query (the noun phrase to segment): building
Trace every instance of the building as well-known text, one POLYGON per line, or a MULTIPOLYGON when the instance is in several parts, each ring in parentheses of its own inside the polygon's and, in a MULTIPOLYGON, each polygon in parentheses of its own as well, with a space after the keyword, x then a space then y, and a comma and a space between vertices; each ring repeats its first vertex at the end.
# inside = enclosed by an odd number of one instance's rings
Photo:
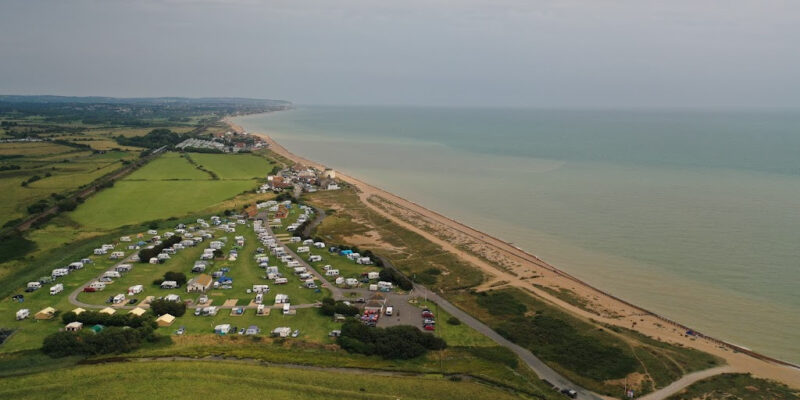
POLYGON ((201 274, 191 279, 187 284, 187 292, 204 292, 212 286, 213 280, 211 276, 207 274, 201 274))
POLYGON ((83 323, 76 321, 66 324, 65 329, 66 331, 75 332, 80 331, 83 327, 83 323))

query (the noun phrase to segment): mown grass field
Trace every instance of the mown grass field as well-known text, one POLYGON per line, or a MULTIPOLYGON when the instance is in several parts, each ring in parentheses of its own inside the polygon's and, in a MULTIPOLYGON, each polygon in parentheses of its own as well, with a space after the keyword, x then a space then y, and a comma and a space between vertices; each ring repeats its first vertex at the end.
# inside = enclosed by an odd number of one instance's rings
POLYGON ((118 363, 80 366, 62 370, 56 380, 52 374, 45 373, 5 379, 0 391, 0 396, 7 398, 34 399, 75 398, 149 399, 155 398, 192 399, 205 392, 216 399, 238 399, 260 397, 277 400, 312 399, 398 399, 406 398, 425 399, 459 399, 469 396, 476 398, 508 399, 515 398, 511 393, 471 382, 453 382, 441 377, 423 376, 379 376, 367 374, 282 368, 221 362, 148 362, 144 363, 118 363), (136 390, 130 390, 134 381, 136 390))
POLYGON ((198 164, 216 173, 222 179, 264 179, 272 168, 272 164, 263 157, 252 154, 220 154, 190 153, 189 156, 198 164))
POLYGON ((145 167, 138 170, 128 176, 125 180, 129 181, 148 180, 152 181, 163 180, 211 180, 210 175, 198 169, 186 160, 180 153, 169 152, 164 154, 152 161, 145 167))
POLYGON ((107 189, 93 196, 68 216, 84 226, 102 229, 106 229, 158 219, 184 216, 194 211, 208 207, 232 197, 239 193, 253 188, 254 183, 250 181, 212 181, 208 180, 178 181, 130 181, 124 180, 115 184, 113 188, 107 189))
POLYGON ((196 161, 199 156, 214 156, 208 158, 200 157, 204 163, 204 168, 216 173, 219 179, 215 179, 208 173, 191 164, 183 155, 176 153, 166 153, 115 184, 112 188, 104 190, 89 199, 68 216, 85 227, 106 229, 158 219, 184 216, 193 212, 210 208, 244 192, 254 189, 260 183, 256 177, 265 175, 271 168, 271 164, 262 157, 250 154, 231 155, 225 154, 190 154, 191 159, 196 161))

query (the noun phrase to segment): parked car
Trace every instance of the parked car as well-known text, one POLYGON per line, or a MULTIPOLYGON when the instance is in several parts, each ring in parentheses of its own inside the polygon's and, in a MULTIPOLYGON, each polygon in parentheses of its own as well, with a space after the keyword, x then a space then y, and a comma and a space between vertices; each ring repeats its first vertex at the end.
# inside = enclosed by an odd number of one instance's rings
POLYGON ((430 331, 435 331, 435 326, 431 324, 428 324, 423 326, 423 329, 430 331))
POLYGON ((128 301, 128 304, 132 305, 137 303, 138 301, 138 299, 133 298, 128 301))
POLYGON ((577 392, 574 390, 565 388, 560 391, 563 394, 571 398, 576 398, 577 396, 577 392))
POLYGON ((300 331, 298 330, 294 330, 291 335, 294 338, 298 337, 300 333, 300 331))
POLYGON ((180 326, 178 330, 174 333, 177 335, 183 335, 186 331, 186 330, 184 326, 180 326))

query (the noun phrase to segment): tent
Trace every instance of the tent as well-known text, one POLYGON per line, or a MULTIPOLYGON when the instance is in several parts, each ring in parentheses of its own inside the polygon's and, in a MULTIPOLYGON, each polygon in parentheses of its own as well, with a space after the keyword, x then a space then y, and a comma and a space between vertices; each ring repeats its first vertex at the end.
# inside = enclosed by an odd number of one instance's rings
POLYGON ((158 325, 158 326, 162 327, 169 326, 173 324, 175 320, 175 317, 169 314, 164 314, 157 318, 156 321, 158 325))
POLYGON ((56 312, 55 308, 50 307, 46 307, 46 308, 40 311, 35 314, 35 319, 41 320, 53 318, 56 312))
POLYGON ((137 317, 141 317, 146 311, 145 309, 138 307, 136 307, 130 311, 130 314, 136 315, 137 317))

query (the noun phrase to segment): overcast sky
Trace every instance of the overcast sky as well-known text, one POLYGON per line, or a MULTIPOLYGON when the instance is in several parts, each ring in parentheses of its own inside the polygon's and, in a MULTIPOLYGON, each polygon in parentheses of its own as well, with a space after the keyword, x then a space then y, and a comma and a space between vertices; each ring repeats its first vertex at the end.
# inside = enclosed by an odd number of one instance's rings
POLYGON ((673 0, 657 1, 569 0, 547 1, 526 0, 396 1, 362 0, 125 0, 0 0, 0 93, 128 96, 230 96, 284 99, 303 104, 393 104, 475 106, 594 107, 800 107, 800 0, 673 0))

